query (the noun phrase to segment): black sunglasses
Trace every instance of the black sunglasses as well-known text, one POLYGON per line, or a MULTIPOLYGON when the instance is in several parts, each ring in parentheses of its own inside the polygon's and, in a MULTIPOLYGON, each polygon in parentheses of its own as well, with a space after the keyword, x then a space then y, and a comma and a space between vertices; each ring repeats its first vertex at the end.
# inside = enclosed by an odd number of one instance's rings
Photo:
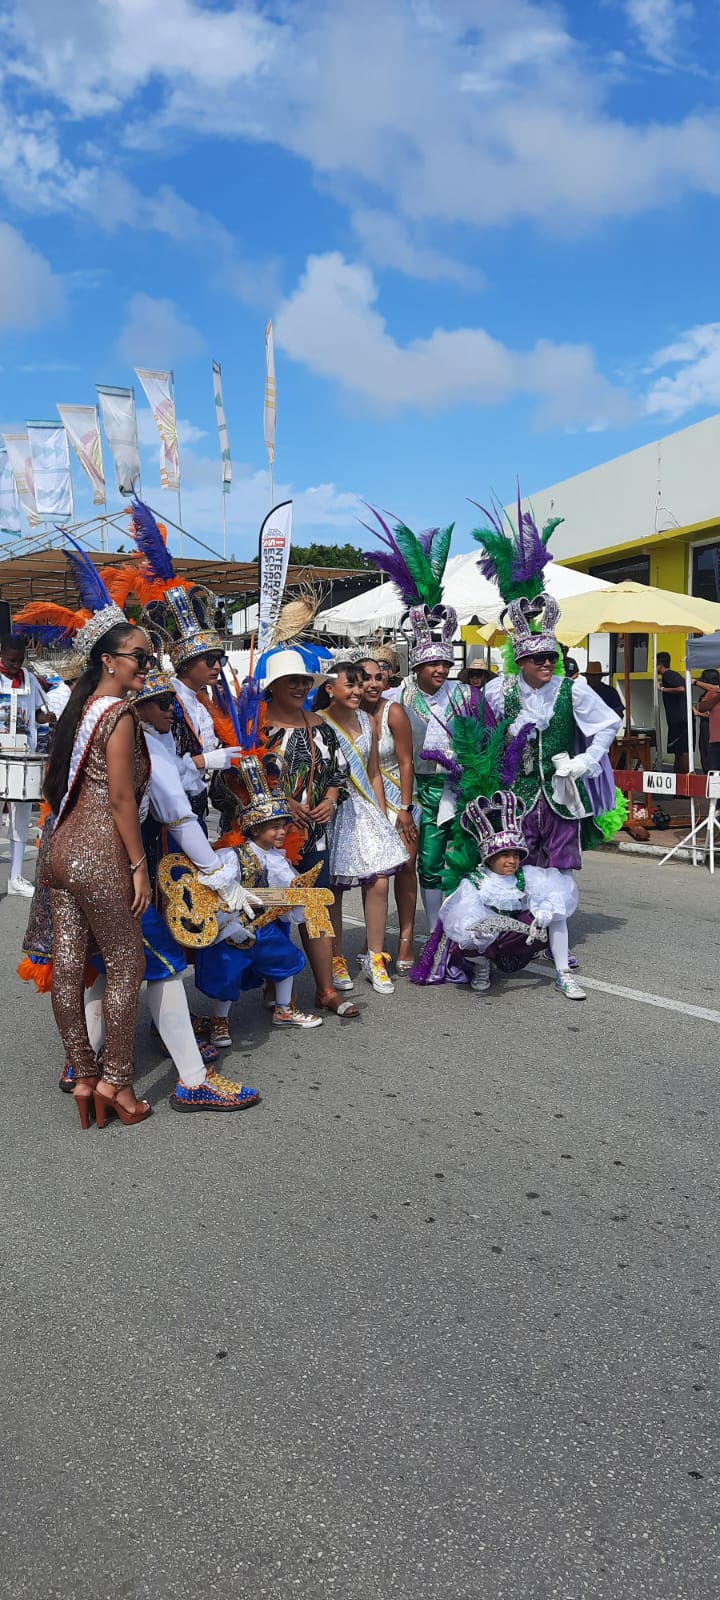
POLYGON ((112 652, 113 657, 121 657, 134 660, 136 662, 138 671, 143 672, 153 663, 155 659, 153 655, 141 650, 127 652, 112 652))
POLYGON ((543 653, 533 654, 530 658, 534 664, 541 665, 543 664, 556 665, 558 660, 558 654, 549 653, 543 653))
POLYGON ((157 705, 159 709, 167 711, 172 709, 176 702, 176 696, 172 693, 167 692, 146 698, 147 702, 152 701, 153 704, 157 705))
POLYGON ((227 664, 228 658, 226 654, 222 653, 210 653, 203 654, 201 658, 208 667, 218 666, 223 667, 227 664))

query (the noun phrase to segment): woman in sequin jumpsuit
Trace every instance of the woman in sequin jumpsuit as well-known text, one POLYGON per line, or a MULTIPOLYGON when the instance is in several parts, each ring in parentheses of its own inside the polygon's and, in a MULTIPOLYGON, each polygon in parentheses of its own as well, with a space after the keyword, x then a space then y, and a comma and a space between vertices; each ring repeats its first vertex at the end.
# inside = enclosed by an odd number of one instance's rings
POLYGON ((142 687, 149 658, 147 635, 131 625, 118 624, 103 634, 90 653, 87 671, 83 674, 60 721, 48 767, 45 791, 56 819, 47 857, 47 880, 52 910, 54 958, 52 988, 53 1011, 75 1078, 74 1091, 83 1127, 88 1127, 91 1095, 102 1126, 109 1101, 124 1121, 140 1121, 151 1111, 145 1102, 136 1102, 132 1086, 134 1037, 138 997, 145 967, 140 918, 152 898, 141 838, 138 806, 149 778, 149 760, 141 728, 126 695, 142 687), (105 961, 107 983, 104 1001, 105 1039, 102 1086, 85 1021, 84 994, 85 972, 94 944, 105 961))

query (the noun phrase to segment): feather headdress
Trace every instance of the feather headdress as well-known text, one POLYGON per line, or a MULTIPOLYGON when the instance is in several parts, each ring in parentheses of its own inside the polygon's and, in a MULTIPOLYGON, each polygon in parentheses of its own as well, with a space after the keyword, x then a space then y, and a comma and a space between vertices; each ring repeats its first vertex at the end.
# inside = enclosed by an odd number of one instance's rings
POLYGON ((110 594, 104 579, 85 550, 69 533, 65 532, 65 537, 74 548, 64 551, 81 605, 77 611, 49 602, 33 602, 15 614, 14 622, 20 631, 40 644, 48 645, 71 639, 73 648, 82 658, 87 658, 95 644, 114 626, 127 622, 126 615, 110 594))
POLYGON ((505 613, 515 625, 517 606, 524 606, 522 616, 527 625, 522 629, 523 641, 518 638, 517 647, 506 649, 506 670, 514 671, 519 658, 518 647, 527 655, 551 647, 560 653, 551 629, 559 614, 556 604, 545 592, 546 568, 553 558, 548 546, 551 536, 563 518, 549 518, 540 532, 531 513, 523 510, 519 482, 517 493, 517 524, 513 523, 507 512, 495 501, 489 510, 473 501, 486 517, 489 525, 473 530, 473 537, 483 548, 484 554, 477 563, 483 576, 496 583, 507 609, 505 613), (542 618, 544 608, 549 612, 544 624, 542 618))
MULTIPOLYGON (((443 529, 434 528, 416 536, 405 524, 399 524, 392 530, 382 515, 372 507, 368 507, 381 529, 382 548, 366 552, 367 559, 393 581, 408 608, 407 619, 411 636, 410 664, 413 668, 439 660, 452 663, 454 655, 452 642, 457 628, 457 615, 453 608, 442 605, 443 579, 449 555, 454 523, 443 529)), ((363 524, 376 537, 376 532, 367 524, 363 524)))

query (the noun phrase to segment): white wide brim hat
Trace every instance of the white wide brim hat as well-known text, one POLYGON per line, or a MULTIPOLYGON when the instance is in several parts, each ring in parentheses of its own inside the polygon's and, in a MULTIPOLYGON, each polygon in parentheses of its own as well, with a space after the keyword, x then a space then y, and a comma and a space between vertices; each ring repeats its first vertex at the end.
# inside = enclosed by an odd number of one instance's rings
POLYGON ((289 649, 278 651, 270 656, 267 662, 267 667, 264 683, 265 690, 271 687, 273 683, 283 678, 291 676, 302 676, 311 681, 313 687, 319 687, 325 680, 325 674, 312 673, 308 668, 303 656, 299 651, 289 649))

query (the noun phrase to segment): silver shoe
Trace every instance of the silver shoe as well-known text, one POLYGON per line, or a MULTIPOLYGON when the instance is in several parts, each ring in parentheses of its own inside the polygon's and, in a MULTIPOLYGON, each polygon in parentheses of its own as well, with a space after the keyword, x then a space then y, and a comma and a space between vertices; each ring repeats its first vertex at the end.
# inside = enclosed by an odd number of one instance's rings
POLYGON ((474 969, 470 985, 471 991, 481 993, 489 990, 492 982, 490 960, 485 956, 477 956, 473 961, 474 969))
POLYGON ((588 997, 569 969, 562 969, 557 972, 554 986, 556 990, 569 1000, 582 1001, 588 997))

